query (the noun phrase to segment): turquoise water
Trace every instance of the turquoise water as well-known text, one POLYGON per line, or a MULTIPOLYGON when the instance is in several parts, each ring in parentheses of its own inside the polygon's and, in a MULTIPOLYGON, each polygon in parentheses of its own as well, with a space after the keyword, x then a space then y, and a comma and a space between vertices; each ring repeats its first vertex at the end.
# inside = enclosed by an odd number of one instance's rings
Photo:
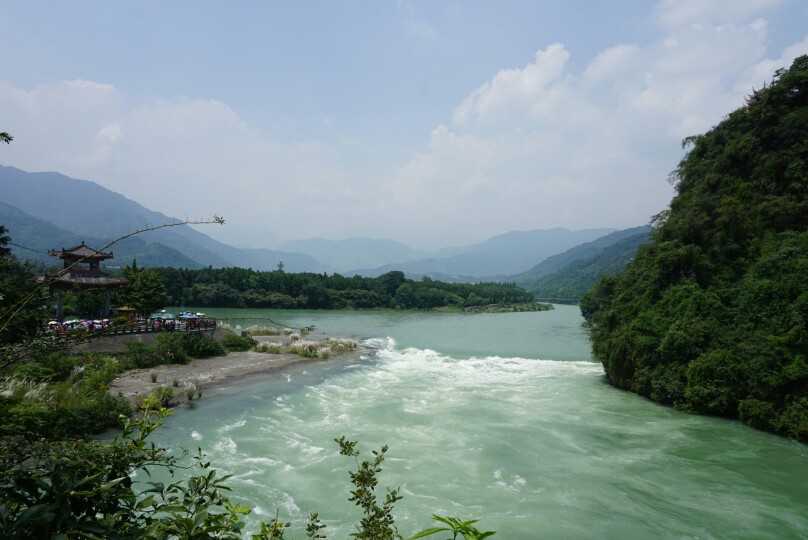
MULTIPOLYGON (((330 538, 347 538, 359 518, 356 507, 347 501, 352 460, 339 456, 333 439, 342 436, 357 440, 364 455, 386 443, 390 448, 379 485, 400 488, 405 497, 396 506, 397 525, 405 536, 430 525, 431 513, 480 519, 481 528, 497 530, 502 539, 569 538, 808 538, 808 447, 750 429, 732 421, 685 415, 606 385, 600 365, 592 362, 577 307, 559 306, 551 312, 500 314, 465 314, 232 310, 205 310, 215 317, 270 317, 291 326, 316 325, 317 332, 362 338, 377 351, 358 360, 312 364, 275 380, 243 388, 237 393, 199 401, 196 409, 179 409, 155 438, 164 445, 202 448, 221 473, 230 475, 235 499, 256 506, 249 523, 275 516, 296 522, 317 511, 327 524, 330 538)), ((231 324, 252 324, 241 318, 231 324)))

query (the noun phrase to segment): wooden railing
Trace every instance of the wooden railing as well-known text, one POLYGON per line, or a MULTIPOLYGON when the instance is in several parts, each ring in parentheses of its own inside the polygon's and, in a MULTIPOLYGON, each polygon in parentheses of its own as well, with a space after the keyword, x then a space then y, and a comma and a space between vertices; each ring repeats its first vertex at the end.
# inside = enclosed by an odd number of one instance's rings
POLYGON ((141 320, 89 332, 89 336, 110 336, 128 334, 140 334, 147 333, 172 331, 187 332, 211 332, 215 331, 217 324, 216 320, 211 318, 185 320, 181 319, 173 319, 158 323, 154 320, 141 320))

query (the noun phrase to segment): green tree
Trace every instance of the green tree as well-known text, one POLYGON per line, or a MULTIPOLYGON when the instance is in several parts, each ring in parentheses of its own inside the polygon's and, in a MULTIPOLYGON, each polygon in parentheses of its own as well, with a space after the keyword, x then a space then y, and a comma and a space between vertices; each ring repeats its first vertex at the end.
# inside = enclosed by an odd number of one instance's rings
POLYGON ((37 290, 33 272, 13 255, 8 247, 10 240, 5 227, 0 224, 0 346, 14 344, 32 338, 45 320, 45 299, 42 292, 37 290), (26 309, 22 309, 26 304, 26 309))
POLYGON ((156 273, 152 270, 138 267, 137 262, 133 260, 132 264, 123 269, 124 277, 131 282, 119 292, 118 301, 136 309, 138 314, 146 316, 164 307, 168 300, 168 294, 165 286, 156 273))
POLYGON ((602 280, 581 299, 581 311, 587 321, 594 357, 603 363, 610 383, 686 411, 737 418, 750 425, 808 442, 808 211, 808 55, 796 59, 789 70, 778 70, 772 84, 752 94, 746 104, 705 134, 684 140, 689 150, 672 175, 677 192, 668 209, 654 219, 651 243, 641 246, 622 274, 602 280))

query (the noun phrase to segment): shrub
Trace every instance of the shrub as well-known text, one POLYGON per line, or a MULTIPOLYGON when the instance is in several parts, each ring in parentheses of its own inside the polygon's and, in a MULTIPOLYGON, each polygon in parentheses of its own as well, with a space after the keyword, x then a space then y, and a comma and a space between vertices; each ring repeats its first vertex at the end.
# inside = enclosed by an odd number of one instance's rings
POLYGON ((83 383, 86 390, 91 390, 101 392, 106 392, 110 383, 115 377, 123 369, 121 364, 116 358, 110 357, 99 357, 88 361, 84 366, 84 372, 83 383))
POLYGON ((107 393, 110 373, 116 373, 117 363, 112 359, 105 359, 100 365, 87 368, 77 368, 67 381, 54 383, 38 382, 10 377, 0 379, 1 410, 0 421, 0 433, 13 433, 28 439, 72 437, 99 432, 118 424, 118 415, 131 413, 128 403, 107 393))
POLYGON ((320 347, 319 343, 311 341, 301 340, 293 341, 289 346, 289 352, 307 358, 317 358, 320 347))
POLYGON ((52 369, 39 363, 27 363, 14 366, 13 373, 14 377, 18 379, 22 379, 40 382, 54 380, 56 374, 52 369))
POLYGON ((154 398, 164 407, 169 406, 174 398, 174 393, 173 388, 165 386, 162 386, 155 388, 151 391, 150 396, 154 398))
POLYGON ((353 350, 357 348, 358 342, 355 340, 343 338, 337 338, 335 339, 330 339, 326 341, 331 350, 336 353, 348 352, 353 350))
POLYGON ((155 342, 155 346, 157 353, 161 358, 161 364, 186 364, 188 361, 188 353, 185 346, 186 338, 182 333, 172 332, 165 332, 158 335, 155 342))
POLYGON ((126 356, 132 367, 140 369, 153 367, 161 364, 162 356, 157 352, 156 348, 146 344, 133 341, 125 342, 126 356))
POLYGON ((267 342, 265 343, 261 343, 256 346, 256 351, 261 352, 268 353, 279 354, 283 351, 283 347, 281 344, 274 342, 267 342))
POLYGON ((249 336, 275 336, 280 334, 279 330, 275 328, 253 326, 255 327, 249 327, 246 331, 249 336))
POLYGON ((188 334, 184 336, 185 338, 185 349, 192 358, 202 358, 216 356, 222 356, 227 353, 221 343, 205 335, 195 334, 188 334))
POLYGON ((257 345, 257 341, 249 336, 239 336, 234 333, 228 331, 223 337, 221 341, 222 346, 229 352, 234 351, 248 351, 257 345))
POLYGON ((58 352, 49 354, 42 356, 38 363, 45 368, 51 370, 54 374, 52 381, 62 381, 68 378, 76 366, 82 363, 79 357, 75 356, 70 356, 64 352, 58 352))

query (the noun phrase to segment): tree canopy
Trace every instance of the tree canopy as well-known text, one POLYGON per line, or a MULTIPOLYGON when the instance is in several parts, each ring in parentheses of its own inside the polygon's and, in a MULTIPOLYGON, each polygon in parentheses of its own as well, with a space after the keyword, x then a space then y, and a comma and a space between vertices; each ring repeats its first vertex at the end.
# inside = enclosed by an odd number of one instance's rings
POLYGON ((33 271, 19 260, 10 252, 8 246, 10 239, 6 234, 6 228, 0 224, 0 346, 12 344, 24 341, 34 336, 45 315, 42 308, 41 295, 37 294, 33 271), (20 309, 27 298, 30 300, 26 309, 20 309))
POLYGON ((485 283, 469 284, 440 282, 425 277, 418 281, 407 279, 401 271, 392 271, 375 278, 357 276, 347 277, 339 274, 293 273, 279 271, 263 272, 239 268, 206 268, 197 270, 168 268, 153 269, 165 285, 173 304, 200 307, 233 307, 331 309, 365 309, 380 308, 425 309, 450 306, 462 307, 533 302, 533 295, 511 283, 485 283))
POLYGON ((124 267, 123 271, 124 277, 131 282, 119 292, 116 299, 120 303, 133 307, 141 315, 146 316, 164 307, 168 299, 166 288, 156 273, 150 269, 138 267, 134 260, 131 265, 124 267))
POLYGON ((808 440, 808 196, 808 56, 802 56, 787 70, 778 70, 771 84, 749 96, 747 103, 705 134, 685 139, 690 149, 672 175, 677 192, 668 209, 655 218, 652 243, 644 245, 622 274, 601 280, 581 301, 581 309, 589 328, 595 358, 602 362, 612 384, 684 410, 736 418, 755 427, 808 440))

